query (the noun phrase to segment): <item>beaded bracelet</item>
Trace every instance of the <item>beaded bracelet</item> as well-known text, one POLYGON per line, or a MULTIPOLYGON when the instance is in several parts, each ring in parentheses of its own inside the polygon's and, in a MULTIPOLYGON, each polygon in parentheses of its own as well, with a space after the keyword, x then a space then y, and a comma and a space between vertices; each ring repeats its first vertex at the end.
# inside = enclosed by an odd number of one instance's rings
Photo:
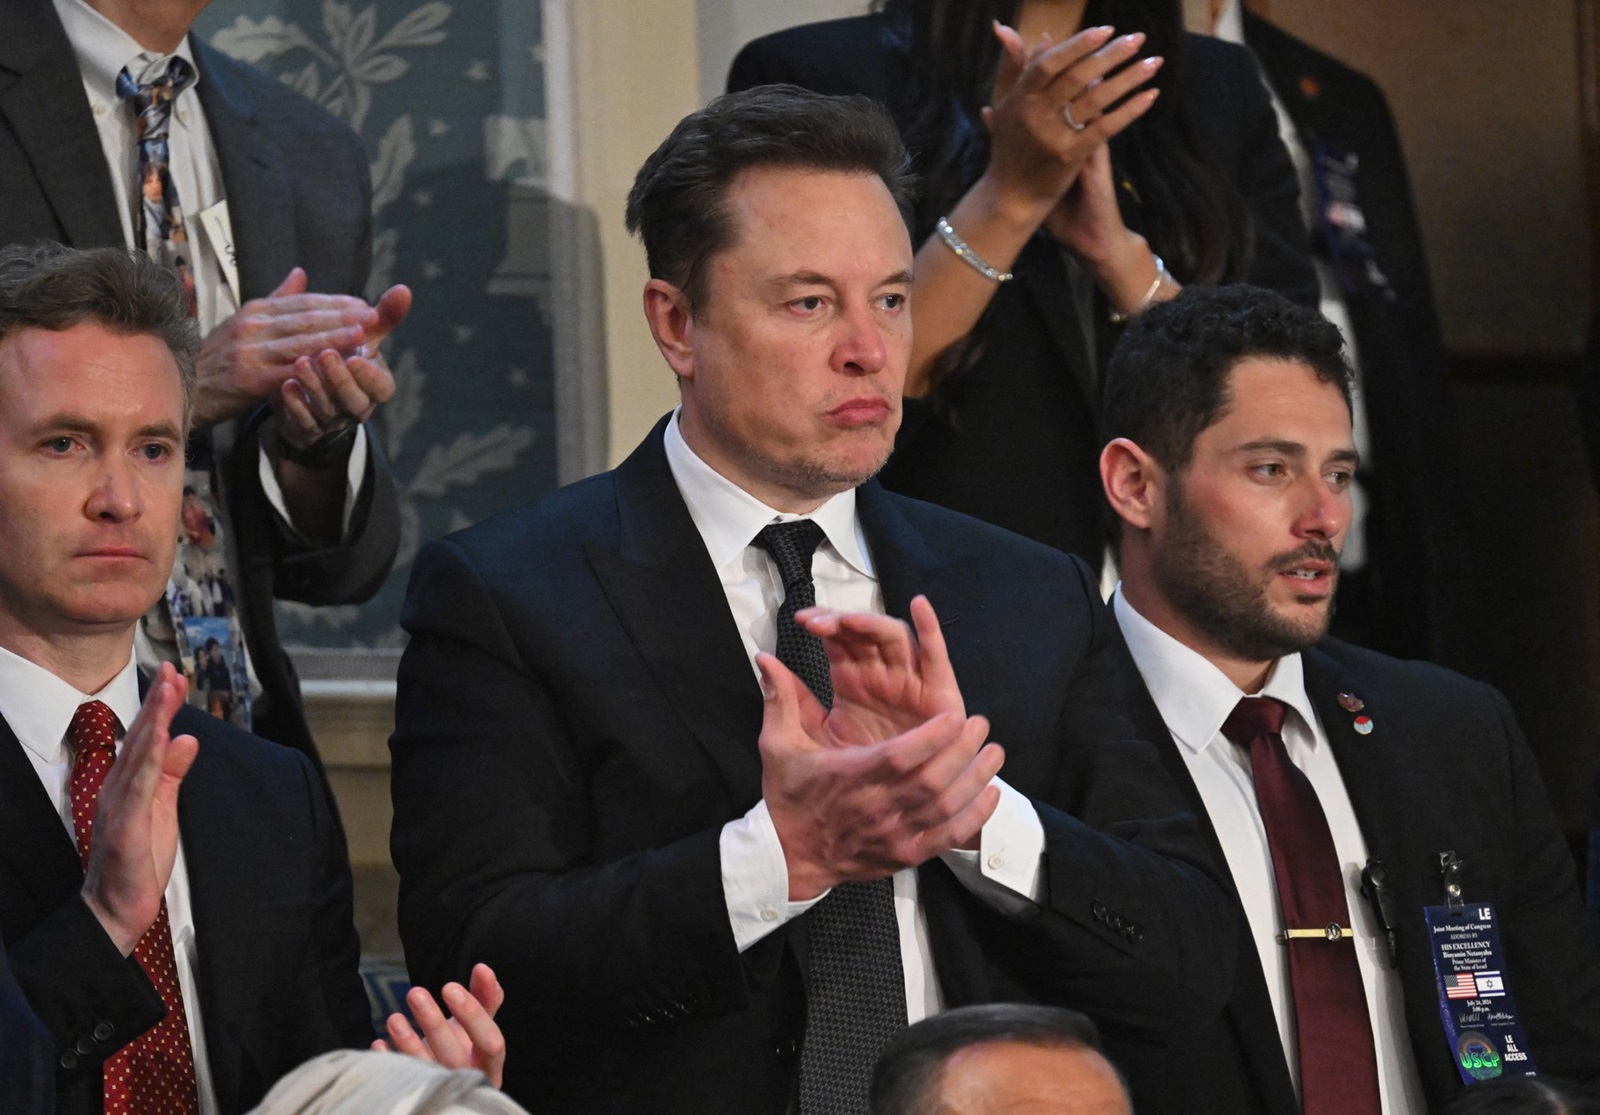
POLYGON ((1012 272, 1001 272, 978 256, 961 238, 945 217, 940 217, 936 226, 938 235, 946 246, 957 256, 989 280, 996 283, 1003 283, 1011 280, 1014 276, 1012 272))

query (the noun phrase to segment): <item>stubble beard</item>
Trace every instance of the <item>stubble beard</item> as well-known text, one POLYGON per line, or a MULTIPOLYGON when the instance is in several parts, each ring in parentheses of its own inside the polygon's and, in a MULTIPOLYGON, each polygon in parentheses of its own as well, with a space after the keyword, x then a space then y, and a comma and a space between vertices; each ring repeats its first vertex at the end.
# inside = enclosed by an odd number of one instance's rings
POLYGON ((1176 486, 1167 495, 1168 539, 1155 551, 1152 572, 1163 594, 1194 627, 1221 648, 1248 661, 1268 662, 1309 648, 1326 635, 1331 618, 1331 598, 1308 595, 1300 598, 1301 603, 1323 603, 1323 607, 1299 621, 1279 615, 1270 604, 1267 588, 1282 570, 1309 560, 1327 561, 1337 569, 1338 551, 1330 542, 1312 540, 1291 552, 1274 557, 1261 572, 1250 570, 1212 534, 1192 510, 1176 486))

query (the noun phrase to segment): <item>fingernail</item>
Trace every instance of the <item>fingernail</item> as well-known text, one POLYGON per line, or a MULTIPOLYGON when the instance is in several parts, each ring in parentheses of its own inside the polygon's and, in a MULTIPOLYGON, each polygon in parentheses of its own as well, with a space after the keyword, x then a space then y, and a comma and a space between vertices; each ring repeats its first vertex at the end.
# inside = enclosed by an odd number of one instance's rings
POLYGON ((459 1002, 466 997, 466 992, 459 984, 453 983, 449 983, 444 986, 442 990, 442 995, 446 1002, 453 1005, 459 1002))
POLYGON ((1164 63, 1164 57, 1160 56, 1153 56, 1142 60, 1141 65, 1146 69, 1152 71, 1160 68, 1164 63))

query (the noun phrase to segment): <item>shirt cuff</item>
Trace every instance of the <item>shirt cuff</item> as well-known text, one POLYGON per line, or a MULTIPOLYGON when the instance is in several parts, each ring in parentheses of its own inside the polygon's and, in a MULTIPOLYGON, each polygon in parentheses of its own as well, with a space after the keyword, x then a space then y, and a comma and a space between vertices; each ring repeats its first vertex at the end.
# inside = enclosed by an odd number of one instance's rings
POLYGON ((720 856, 723 887, 730 923, 738 949, 741 953, 790 920, 806 912, 828 892, 806 901, 792 902, 787 899, 789 886, 786 859, 764 799, 757 803, 746 815, 725 825, 720 834, 720 856))
POLYGON ((1042 890, 1042 869, 1045 840, 1043 826, 1031 801, 997 777, 993 782, 1000 790, 1000 802, 995 812, 982 828, 979 851, 951 850, 941 857, 968 889, 1003 910, 1020 911, 1039 903, 1042 890))
MULTIPOLYGON (((356 495, 360 490, 368 463, 369 449, 367 440, 369 433, 365 424, 358 424, 347 463, 345 492, 341 524, 341 536, 348 539, 351 520, 355 507, 356 495)), ((293 529, 293 521, 288 512, 281 488, 270 459, 264 448, 259 453, 258 472, 263 491, 275 512, 293 529)))

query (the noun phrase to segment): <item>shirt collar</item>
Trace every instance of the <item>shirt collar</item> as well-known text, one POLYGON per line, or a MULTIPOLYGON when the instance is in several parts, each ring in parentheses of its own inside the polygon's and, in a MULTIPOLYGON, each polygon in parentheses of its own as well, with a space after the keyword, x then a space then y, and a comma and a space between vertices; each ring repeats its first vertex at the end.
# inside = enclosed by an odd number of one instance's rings
MULTIPOLYGON (((1113 598, 1113 607, 1122 635, 1156 706, 1173 737, 1193 754, 1203 752, 1221 733, 1222 726, 1241 698, 1247 695, 1202 654, 1183 644, 1140 614, 1124 597, 1119 586, 1113 598)), ((1304 685, 1303 663, 1299 653, 1279 658, 1258 695, 1278 699, 1303 721, 1315 746, 1315 716, 1304 685)))
POLYGON ((876 578, 856 512, 856 490, 851 488, 832 497, 807 516, 775 511, 719 473, 695 453, 682 436, 678 423, 679 411, 673 411, 664 435, 664 446, 670 470, 715 567, 720 570, 741 556, 762 528, 775 521, 791 521, 804 518, 815 521, 838 556, 863 576, 876 578))
POLYGON ((0 646, 0 713, 23 745, 49 764, 60 763, 67 758, 66 740, 73 716, 80 704, 93 699, 101 700, 113 710, 124 732, 140 709, 138 676, 131 650, 128 663, 100 692, 90 695, 83 694, 47 669, 0 646))
MULTIPOLYGON (((52 0, 73 48, 80 72, 89 84, 114 102, 117 77, 125 67, 137 79, 142 80, 152 77, 164 70, 170 56, 146 50, 126 32, 83 0, 52 0)), ((186 34, 174 54, 191 63, 199 80, 189 39, 186 34)))
POLYGON ((1240 0, 1229 0, 1219 15, 1212 35, 1217 38, 1227 42, 1241 44, 1245 43, 1240 0))

